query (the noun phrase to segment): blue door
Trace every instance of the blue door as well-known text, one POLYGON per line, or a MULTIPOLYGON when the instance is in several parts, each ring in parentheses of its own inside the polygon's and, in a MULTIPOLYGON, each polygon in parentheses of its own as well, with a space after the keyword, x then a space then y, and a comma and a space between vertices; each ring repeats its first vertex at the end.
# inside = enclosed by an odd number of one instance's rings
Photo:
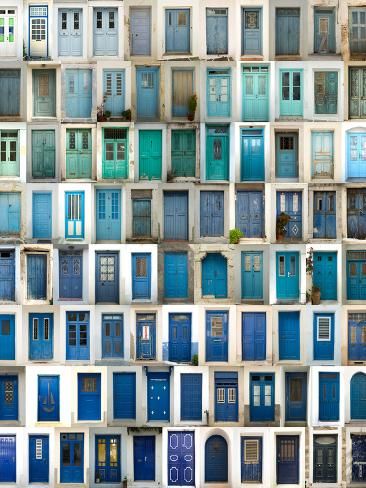
POLYGON ((366 314, 362 312, 358 313, 348 313, 348 356, 349 360, 362 361, 366 360, 366 314))
POLYGON ((366 434, 355 435, 357 434, 351 434, 352 448, 352 481, 359 482, 366 481, 366 434))
POLYGON ((166 30, 165 47, 166 53, 190 53, 190 9, 166 9, 165 26, 166 30))
POLYGON ((321 292, 321 300, 337 300, 337 252, 314 252, 313 259, 313 285, 319 287, 321 292))
POLYGON ((84 479, 84 433, 60 433, 60 483, 83 483, 84 479))
POLYGON ((113 374, 113 419, 136 419, 136 373, 118 372, 113 374))
POLYGON ((215 422, 225 421, 232 422, 238 422, 238 372, 215 372, 215 422))
POLYGON ((29 435, 29 483, 49 483, 49 435, 29 435))
POLYGON ((277 299, 282 300, 298 300, 299 296, 299 252, 276 252, 277 268, 277 276, 276 281, 277 299))
POLYGON ((228 448, 226 440, 221 435, 212 435, 207 440, 205 446, 205 482, 221 483, 228 483, 228 448))
POLYGON ((35 313, 29 313, 29 359, 34 360, 48 360, 53 358, 53 314, 35 313))
POLYGON ((151 253, 132 253, 132 299, 136 300, 151 299, 151 253))
POLYGON ((357 239, 366 239, 366 191, 362 188, 358 188, 356 189, 347 189, 347 237, 357 239))
POLYGON ((242 115, 243 121, 269 121, 269 66, 243 64, 242 73, 243 73, 242 80, 242 115))
POLYGON ((271 373, 264 374, 250 373, 250 421, 274 421, 275 417, 275 375, 271 373))
POLYGON ((0 253, 0 301, 15 301, 15 250, 1 250, 0 253))
POLYGON ((228 311, 206 311, 206 361, 228 361, 228 311))
POLYGON ((125 109, 125 74, 124 70, 104 70, 103 72, 104 94, 105 92, 106 100, 104 106, 104 110, 111 112, 111 116, 115 116, 120 117, 125 109))
POLYGON ((89 421, 101 420, 101 373, 78 373, 78 420, 80 421, 91 420, 89 421))
POLYGON ((147 376, 147 394, 148 398, 147 405, 148 408, 147 421, 165 421, 169 422, 170 418, 170 373, 165 373, 161 372, 157 373, 151 373, 149 372, 147 376))
POLYGON ((95 483, 117 483, 121 481, 121 460, 120 447, 121 435, 95 435, 95 483))
POLYGON ((276 133, 276 178, 298 178, 298 135, 294 133, 276 133))
POLYGON ((339 421, 340 383, 339 373, 319 373, 319 421, 339 421))
POLYGON ((6 315, 2 314, 0 317, 0 360, 15 360, 15 315, 6 315))
POLYGON ((82 56, 83 49, 82 42, 82 34, 83 20, 82 9, 58 9, 58 46, 59 56, 82 56))
POLYGON ((278 320, 279 354, 279 360, 300 360, 300 316, 299 312, 279 312, 278 320))
POLYGON ((262 55, 262 8, 242 8, 242 46, 241 51, 242 55, 262 55))
POLYGON ((168 486, 195 486, 195 442, 194 431, 172 431, 168 433, 168 486))
POLYGON ((245 300, 263 300, 263 252, 250 252, 241 252, 241 297, 245 300))
POLYGON ((333 178, 334 170, 333 144, 334 134, 332 131, 311 131, 312 145, 312 174, 313 178, 322 179, 333 178))
POLYGON ((156 318, 155 314, 137 314, 136 319, 136 330, 137 352, 136 359, 155 359, 156 355, 156 318))
POLYGON ((264 196, 262 191, 244 191, 238 190, 236 194, 236 228, 240 229, 243 233, 245 238, 259 238, 263 237, 264 225, 264 196))
POLYGON ((276 455, 277 459, 276 464, 276 480, 277 484, 299 484, 299 436, 292 436, 276 435, 276 455))
MULTIPOLYGON (((279 69, 280 83, 280 116, 291 117, 301 117, 303 114, 303 69, 279 69)), ((315 97, 317 101, 317 92, 315 92, 315 97)), ((316 71, 315 76, 316 78, 317 73, 316 71)))
POLYGON ((200 237, 219 237, 224 235, 224 191, 200 191, 200 237))
POLYGON ((138 120, 154 120, 159 118, 159 68, 155 67, 147 67, 136 67, 136 114, 138 120))
POLYGON ((67 118, 91 118, 92 102, 92 69, 65 69, 65 114, 67 118))
POLYGON ((65 239, 84 239, 84 192, 65 192, 65 239))
POLYGON ((155 436, 137 436, 137 435, 133 437, 133 450, 134 466, 134 481, 155 481, 155 436))
POLYGON ((366 420, 366 374, 360 372, 353 375, 350 384, 351 408, 351 420, 366 420))
POLYGON ((0 116, 14 116, 19 115, 20 111, 20 69, 1 69, 0 73, 0 77, 3 94, 4 93, 8 95, 1 98, 0 105, 0 116))
POLYGON ((262 129, 243 129, 241 132, 241 181, 264 181, 265 175, 265 164, 264 141, 264 134, 262 129))
POLYGON ((102 314, 102 358, 124 358, 124 351, 123 342, 124 338, 123 333, 123 315, 110 315, 102 314))
POLYGON ((307 405, 307 373, 292 373, 289 372, 285 374, 286 376, 286 391, 285 395, 286 403, 286 411, 285 413, 286 421, 306 421, 307 405))
POLYGON ((188 240, 188 192, 172 192, 164 192, 164 240, 188 240))
POLYGON ((276 56, 285 56, 298 55, 300 48, 300 8, 276 8, 276 35, 275 52, 276 56))
POLYGON ((44 239, 51 239, 52 235, 52 192, 33 192, 32 197, 33 197, 32 204, 32 212, 33 234, 33 238, 44 239))
POLYGON ((164 255, 164 298, 169 299, 182 299, 188 297, 188 256, 186 252, 166 252, 164 255))
POLYGON ((228 8, 206 8, 206 38, 207 54, 211 55, 228 54, 228 8))
POLYGON ((322 192, 317 190, 314 194, 314 203, 313 234, 313 238, 326 239, 336 239, 336 192, 328 191, 322 192))
POLYGON ((89 312, 79 311, 81 312, 66 312, 66 360, 89 360, 89 312))
POLYGON ((119 252, 97 252, 95 256, 96 258, 95 294, 97 304, 98 303, 119 303, 119 252))
POLYGON ((0 482, 7 482, 16 483, 16 435, 7 436, 9 435, 0 435, 0 482))
POLYGON ((42 376, 38 376, 38 405, 37 420, 46 422, 59 421, 60 419, 60 407, 59 400, 60 402, 59 380, 59 376, 52 376, 44 375, 42 376))
POLYGON ((94 9, 94 29, 93 33, 94 37, 94 55, 96 56, 100 55, 105 56, 118 56, 118 12, 117 8, 104 8, 98 7, 94 9))
POLYGON ((366 297, 366 254, 361 251, 347 251, 347 300, 364 300, 366 297))
POLYGON ((0 192, 0 233, 3 235, 8 235, 19 234, 20 230, 21 213, 20 192, 0 192))
POLYGON ((202 261, 202 296, 212 296, 216 298, 227 298, 227 260, 221 253, 208 253, 206 257, 202 261))
POLYGON ((323 54, 328 54, 336 52, 335 23, 335 13, 334 9, 323 9, 320 7, 314 7, 314 53, 323 54))
POLYGON ((145 7, 141 6, 136 7, 131 7, 129 12, 131 17, 129 18, 130 24, 130 50, 131 56, 150 56, 151 52, 151 10, 150 6, 145 7))
MULTIPOLYGON (((313 356, 314 360, 334 360, 334 314, 318 313, 314 314, 313 331, 313 356)), ((349 318, 350 321, 350 315, 349 318)))
POLYGON ((228 69, 207 69, 207 115, 210 117, 229 117, 231 113, 231 71, 228 69))
POLYGON ((151 238, 151 194, 149 191, 146 196, 142 195, 138 197, 132 198, 132 236, 135 238, 151 238))
POLYGON ((208 126, 206 129, 206 180, 228 180, 229 174, 229 160, 230 156, 229 141, 229 128, 226 126, 208 126))
POLYGON ((27 300, 47 300, 47 254, 27 254, 27 300))
POLYGON ((242 312, 242 361, 264 361, 266 358, 266 312, 242 312))
POLYGON ((202 409, 202 373, 182 373, 180 376, 180 383, 181 387, 180 391, 181 395, 180 397, 181 401, 180 406, 180 417, 182 421, 201 421, 203 412, 202 409))
POLYGON ((82 299, 82 282, 83 278, 82 255, 82 251, 63 251, 59 250, 59 299, 82 299))
POLYGON ((119 241, 121 240, 121 190, 96 190, 96 241, 104 241, 108 240, 119 241))
POLYGON ((176 362, 191 362, 191 314, 183 314, 169 313, 169 361, 176 362))
POLYGON ((0 375, 0 421, 9 421, 18 420, 18 376, 10 375, 0 375))
POLYGON ((241 437, 241 479, 242 483, 249 482, 254 483, 252 482, 262 483, 262 437, 257 437, 251 436, 249 437, 241 437))
POLYGON ((347 145, 348 149, 347 154, 348 178, 366 178, 366 133, 349 132, 347 138, 347 145))

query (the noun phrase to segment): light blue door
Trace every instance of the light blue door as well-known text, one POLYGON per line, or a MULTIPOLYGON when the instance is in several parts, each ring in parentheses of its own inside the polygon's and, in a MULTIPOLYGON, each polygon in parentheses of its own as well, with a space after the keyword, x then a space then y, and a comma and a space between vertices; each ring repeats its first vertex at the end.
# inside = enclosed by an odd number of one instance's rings
POLYGON ((347 158, 348 174, 348 178, 366 178, 366 133, 362 132, 361 133, 349 132, 347 138, 347 158))
POLYGON ((33 86, 33 116, 38 117, 56 117, 56 70, 37 70, 32 70, 33 80, 32 78, 33 86))
POLYGON ((27 300, 47 300, 47 278, 48 272, 47 253, 38 253, 36 254, 27 254, 26 258, 27 264, 27 300))
POLYGON ((159 67, 147 67, 136 67, 136 111, 137 119, 142 120, 154 120, 159 118, 159 67))
POLYGON ((6 235, 19 234, 20 230, 21 204, 20 197, 20 192, 0 192, 0 235, 6 235))
POLYGON ((237 191, 236 196, 236 228, 240 229, 243 233, 245 238, 258 238, 263 237, 264 223, 264 196, 262 191, 237 191))
POLYGON ((92 69, 65 69, 65 115, 69 118, 91 118, 92 100, 92 69))
POLYGON ((314 79, 315 111, 316 114, 337 114, 338 100, 338 71, 316 71, 314 74, 314 79))
POLYGON ((104 105, 104 111, 110 111, 112 116, 121 117, 122 113, 125 109, 125 74, 124 70, 104 70, 103 73, 104 95, 106 99, 104 105))
POLYGON ((269 66, 255 65, 243 65, 242 90, 242 103, 243 121, 269 121, 269 66))
POLYGON ((94 55, 97 56, 101 55, 104 56, 118 56, 118 12, 117 8, 110 8, 94 7, 94 19, 93 23, 94 27, 94 55))
POLYGON ((166 31, 165 42, 165 51, 168 53, 190 53, 190 9, 167 9, 165 12, 165 27, 166 31))
POLYGON ((303 70, 288 69, 280 70, 280 116, 302 116, 303 112, 303 70))
POLYGON ((242 8, 242 55, 262 55, 262 8, 242 8))
POLYGON ((207 69, 207 115, 214 117, 229 117, 231 112, 231 71, 226 69, 207 69))
POLYGON ((2 92, 5 95, 1 97, 0 102, 0 116, 14 116, 19 115, 20 111, 20 69, 0 69, 0 81, 2 92))
POLYGON ((276 259, 277 262, 276 267, 277 277, 276 281, 277 295, 277 299, 282 300, 298 300, 299 296, 299 252, 276 252, 276 259))
POLYGON ((0 251, 0 301, 15 301, 15 250, 10 250, 5 249, 0 251))
POLYGON ((188 240, 188 192, 170 192, 164 192, 164 240, 188 240))
POLYGON ((295 133, 276 133, 276 177, 281 178, 298 178, 298 135, 295 133))
POLYGON ((32 192, 32 214, 33 234, 33 238, 42 239, 51 239, 52 235, 52 192, 32 192))
POLYGON ((312 176, 319 179, 326 178, 333 178, 334 171, 333 148, 333 132, 325 131, 311 131, 312 143, 312 176))
POLYGON ((246 251, 241 253, 241 297, 245 300, 259 300, 263 299, 263 252, 246 251))
POLYGON ((49 360, 53 358, 53 314, 35 313, 31 313, 29 316, 29 359, 34 360, 49 360))
POLYGON ((321 296, 321 300, 337 300, 337 252, 314 252, 313 259, 313 285, 320 288, 321 296))
POLYGON ((366 17, 366 10, 364 6, 355 7, 349 8, 349 45, 351 54, 364 54, 366 51, 366 41, 365 37, 366 17))
POLYGON ((84 239, 84 192, 65 192, 65 239, 84 239))
POLYGON ((58 46, 59 56, 82 56, 83 50, 83 18, 82 9, 68 9, 58 9, 58 46))
POLYGON ((278 321, 279 358, 279 360, 300 360, 300 316, 299 312, 279 312, 278 321))
POLYGON ((264 137, 263 130, 261 129, 246 129, 241 131, 241 181, 264 181, 265 173, 264 137))
POLYGON ((336 192, 330 191, 314 191, 314 204, 313 233, 313 238, 324 239, 336 239, 336 192))
POLYGON ((200 191, 200 237, 218 237, 224 235, 224 191, 200 191))
POLYGON ((206 8, 206 36, 207 54, 212 55, 227 54, 228 50, 228 8, 206 8))
POLYGON ((97 203, 96 210, 96 240, 99 241, 121 241, 121 190, 96 190, 96 199, 97 203))
POLYGON ((151 10, 150 6, 147 7, 140 6, 136 7, 130 7, 130 14, 129 18, 130 24, 130 48, 132 56, 149 56, 151 52, 151 10))

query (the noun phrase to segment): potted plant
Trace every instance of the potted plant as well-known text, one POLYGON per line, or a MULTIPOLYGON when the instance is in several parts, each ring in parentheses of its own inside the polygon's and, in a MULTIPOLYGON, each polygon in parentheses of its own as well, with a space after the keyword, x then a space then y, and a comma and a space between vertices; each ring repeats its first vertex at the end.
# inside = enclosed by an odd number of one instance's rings
POLYGON ((198 354, 194 354, 192 357, 192 365, 194 366, 198 366, 198 354))
POLYGON ((104 114, 106 118, 106 120, 109 120, 111 116, 111 112, 108 110, 106 110, 105 112, 104 110, 104 114))
POLYGON ((244 237, 244 233, 239 229, 235 228, 229 231, 229 240, 230 244, 238 244, 241 238, 244 237))
POLYGON ((98 122, 102 122, 106 120, 106 118, 104 112, 104 103, 100 104, 102 105, 97 106, 97 120, 98 122))
POLYGON ((123 479, 123 483, 122 484, 123 488, 127 488, 128 484, 126 475, 123 479))
POLYGON ((122 111, 122 116, 125 121, 131 121, 131 110, 129 109, 122 111))
POLYGON ((187 116, 189 121, 193 121, 195 117, 196 107, 197 109, 197 101, 198 99, 196 94, 194 94, 189 98, 188 105, 188 116, 187 116))
POLYGON ((291 218, 289 215, 284 212, 282 212, 277 216, 276 225, 276 240, 282 240, 286 234, 287 231, 286 227, 291 218))
POLYGON ((321 293, 320 288, 314 285, 313 284, 311 291, 311 300, 313 305, 319 305, 320 303, 320 299, 321 293))
POLYGON ((308 252, 308 254, 306 258, 306 273, 312 275, 313 273, 314 264, 313 261, 313 248, 310 248, 308 252))

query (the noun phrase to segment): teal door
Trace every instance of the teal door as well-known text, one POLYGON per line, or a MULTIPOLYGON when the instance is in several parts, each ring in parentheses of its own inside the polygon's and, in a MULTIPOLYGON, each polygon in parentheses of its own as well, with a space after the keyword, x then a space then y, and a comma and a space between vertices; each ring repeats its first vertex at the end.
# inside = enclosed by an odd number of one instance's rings
POLYGON ((265 165, 264 142, 264 135, 262 129, 245 129, 241 131, 241 181, 264 181, 265 175, 265 165))
POLYGON ((320 288, 321 296, 321 300, 337 300, 337 252, 314 252, 313 261, 313 285, 320 288))
POLYGON ((214 117, 229 117, 231 112, 231 75, 230 70, 224 69, 208 69, 207 74, 207 115, 214 117))
POLYGON ((172 130, 171 135, 171 171, 173 177, 194 177, 196 172, 196 131, 188 129, 189 130, 172 130))
POLYGON ((33 71, 33 116, 38 117, 56 117, 56 70, 37 70, 39 69, 33 71))
POLYGON ((79 179, 86 178, 90 179, 92 176, 92 146, 91 129, 66 129, 66 179, 79 179))
POLYGON ((0 130, 0 176, 19 176, 19 161, 18 136, 18 131, 14 131, 0 130))
POLYGON ((349 118, 366 118, 366 68, 360 67, 350 67, 349 70, 349 118))
POLYGON ((269 121, 269 66, 265 66, 255 65, 251 66, 243 65, 243 75, 242 79, 243 87, 242 108, 243 114, 243 121, 269 121))
POLYGON ((102 175, 104 179, 124 179, 128 177, 128 161, 127 138, 127 130, 123 128, 105 128, 103 131, 102 175))
POLYGON ((338 86, 338 72, 334 71, 318 71, 314 73, 314 86, 315 108, 315 114, 337 114, 338 86))
POLYGON ((55 130, 32 130, 32 178, 55 178, 55 130))
POLYGON ((162 175, 162 130, 139 130, 139 179, 146 179, 150 180, 155 179, 161 179, 162 175))
POLYGON ((303 116, 303 91, 302 87, 303 81, 303 70, 286 69, 284 70, 280 70, 280 116, 303 116))
POLYGON ((277 299, 282 300, 298 300, 299 296, 299 252, 276 252, 276 273, 277 277, 276 279, 277 299))
POLYGON ((276 56, 285 56, 298 55, 300 50, 300 8, 276 8, 276 35, 275 52, 276 56))
POLYGON ((276 178, 298 178, 298 133, 276 133, 276 178))
POLYGON ((217 127, 207 127, 206 146, 206 180, 227 180, 229 171, 229 128, 217 126, 217 127))

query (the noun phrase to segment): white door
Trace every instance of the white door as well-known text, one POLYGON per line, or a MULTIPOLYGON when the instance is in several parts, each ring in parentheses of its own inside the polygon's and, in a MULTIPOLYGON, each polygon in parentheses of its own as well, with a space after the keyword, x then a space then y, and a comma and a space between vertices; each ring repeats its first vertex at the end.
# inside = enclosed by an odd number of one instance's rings
POLYGON ((3 57, 5 56, 10 57, 16 55, 16 34, 15 30, 16 26, 16 10, 13 8, 0 8, 0 56, 3 57))
POLYGON ((29 56, 32 58, 46 58, 48 55, 48 6, 29 6, 29 14, 30 16, 29 21, 30 37, 29 56))

